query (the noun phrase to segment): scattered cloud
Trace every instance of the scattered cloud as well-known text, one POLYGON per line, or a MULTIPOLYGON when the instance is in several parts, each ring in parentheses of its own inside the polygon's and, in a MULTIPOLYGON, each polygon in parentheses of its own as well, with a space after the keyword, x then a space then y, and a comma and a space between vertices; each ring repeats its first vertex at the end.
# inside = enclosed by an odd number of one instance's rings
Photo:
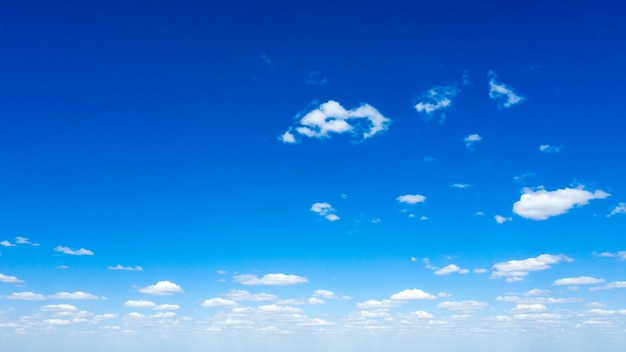
POLYGON ((7 283, 23 283, 23 280, 19 280, 17 277, 13 276, 5 275, 1 273, 0 274, 0 282, 7 283))
POLYGON ((462 301, 448 301, 439 303, 436 307, 451 310, 468 311, 479 310, 489 306, 486 303, 473 300, 466 300, 462 301))
POLYGON ((310 209, 312 211, 319 214, 319 215, 324 217, 331 222, 336 221, 340 219, 340 217, 335 214, 335 210, 329 203, 325 202, 319 202, 313 204, 310 209))
POLYGON ((326 84, 328 82, 328 78, 324 76, 323 75, 321 71, 316 70, 309 73, 308 77, 305 81, 305 84, 318 86, 326 84))
POLYGON ((235 301, 221 298, 217 297, 219 298, 208 299, 203 301, 201 305, 204 307, 231 307, 239 305, 235 301))
POLYGON ((294 143, 297 141, 295 137, 296 133, 301 136, 320 139, 325 138, 330 138, 330 134, 334 134, 353 133, 357 130, 361 130, 363 139, 367 139, 388 128, 390 120, 382 115, 379 111, 369 104, 363 104, 356 108, 347 110, 337 102, 331 100, 322 104, 316 109, 309 112, 302 117, 296 127, 293 127, 281 135, 281 141, 288 143, 294 143))
POLYGON ((473 134, 466 136, 464 139, 466 148, 470 150, 473 150, 474 144, 482 140, 482 137, 478 134, 473 134))
POLYGON ((626 251, 619 251, 617 252, 610 252, 592 253, 596 256, 601 257, 608 257, 613 258, 618 257, 616 258, 626 259, 626 251))
POLYGON ((559 279, 554 282, 553 285, 585 285, 602 283, 606 280, 585 276, 581 276, 579 277, 572 277, 559 279))
POLYGON ((607 217, 611 217, 618 214, 626 214, 626 203, 619 203, 607 216, 607 217))
POLYGON ((545 144, 539 146, 539 151, 543 152, 544 153, 557 153, 561 151, 562 147, 563 146, 554 146, 545 144))
POLYGON ((111 270, 133 271, 143 271, 143 269, 141 266, 129 267, 131 266, 125 267, 121 265, 119 264, 115 266, 108 266, 107 268, 111 270))
POLYGON ((490 88, 489 93, 489 97, 495 100, 499 100, 499 106, 505 108, 509 108, 513 106, 517 105, 523 102, 525 98, 522 96, 515 93, 515 91, 506 85, 499 82, 498 77, 493 71, 490 71, 489 74, 490 79, 489 84, 490 88))
POLYGON ((172 282, 168 281, 160 281, 155 284, 137 290, 141 293, 156 295, 170 295, 183 292, 182 288, 178 285, 172 282))
POLYGON ((565 214, 573 207, 586 205, 590 200, 597 199, 603 199, 611 195, 598 189, 594 192, 586 191, 583 186, 576 188, 566 188, 553 191, 547 191, 541 187, 536 190, 528 188, 524 188, 520 200, 514 203, 513 208, 513 212, 518 215, 525 218, 535 220, 545 220, 550 217, 565 214))
POLYGON ((470 184, 456 183, 454 184, 450 184, 449 187, 454 188, 462 189, 471 187, 471 185, 470 184))
POLYGON ((65 265, 60 265, 55 268, 59 269, 64 270, 66 269, 69 269, 69 266, 65 265))
POLYGON ((434 272, 435 275, 447 275, 453 273, 458 273, 462 274, 469 273, 469 269, 463 269, 454 264, 451 264, 439 269, 434 272))
POLYGON ((429 293, 427 293, 420 289, 408 289, 403 291, 402 291, 395 294, 391 295, 390 299, 395 301, 414 300, 433 300, 437 297, 429 293))
POLYGON ((234 277, 234 280, 244 285, 261 285, 280 286, 300 284, 309 282, 307 281, 309 280, 305 277, 294 275, 290 275, 279 273, 275 274, 267 274, 262 277, 252 274, 248 274, 238 275, 234 277))
POLYGON ((430 319, 434 318, 434 315, 425 311, 416 311, 410 314, 413 314, 411 315, 418 318, 419 319, 430 319))
POLYGON ((513 308, 509 311, 513 312, 522 313, 539 312, 547 310, 547 307, 543 304, 518 304, 513 308))
POLYGON ((615 281, 609 283, 604 286, 594 287, 592 287, 588 290, 593 291, 602 290, 606 290, 618 288, 626 288, 626 281, 615 281))
POLYGON ((14 300, 36 301, 44 300, 49 299, 45 296, 37 293, 29 292, 18 292, 16 293, 12 293, 12 294, 8 296, 4 296, 4 298, 14 300))
POLYGON ((494 218, 495 220, 498 224, 502 224, 509 221, 512 221, 512 217, 505 217, 500 215, 496 215, 494 218))
POLYGON ((15 242, 18 244, 29 244, 32 246, 41 246, 37 243, 31 243, 29 239, 25 237, 18 236, 16 237, 15 238, 15 242))
POLYGON ((0 241, 0 245, 6 247, 12 247, 16 246, 16 245, 6 240, 5 240, 1 242, 0 241))
POLYGON ((557 264, 563 261, 570 262, 574 260, 564 255, 541 254, 539 256, 522 260, 512 260, 504 262, 500 262, 493 265, 493 272, 491 277, 494 278, 507 277, 506 282, 520 281, 531 272, 536 271, 540 271, 548 269, 554 264, 557 264))
POLYGON ((257 293, 253 294, 247 291, 243 290, 230 290, 225 296, 232 300, 237 301, 273 301, 278 299, 278 297, 274 295, 265 293, 257 293))
POLYGON ((412 194, 414 195, 407 194, 409 195, 405 195, 397 197, 396 200, 402 203, 411 204, 415 204, 424 202, 426 199, 426 197, 422 195, 416 194, 412 194))
MULTIPOLYGON (((419 102, 414 107, 417 112, 425 115, 425 120, 428 121, 432 116, 432 114, 442 110, 447 109, 452 105, 452 100, 460 91, 454 86, 436 86, 424 93, 419 102)), ((445 122, 445 114, 440 114, 440 122, 445 122)))
POLYGON ((50 298, 54 299, 69 300, 95 300, 100 298, 92 294, 80 291, 75 291, 77 292, 60 292, 50 296, 50 298))
POLYGON ((334 292, 327 290, 318 289, 313 292, 313 296, 316 297, 327 299, 336 299, 338 298, 334 292))
POLYGON ((73 250, 68 247, 60 246, 60 245, 55 248, 54 247, 54 251, 64 253, 64 254, 80 256, 85 255, 91 256, 95 254, 91 251, 83 248, 81 248, 78 250, 73 250))
POLYGON ((56 312, 61 311, 78 311, 78 309, 76 306, 68 304, 54 304, 52 305, 48 305, 41 307, 42 312, 43 311, 52 311, 56 312))

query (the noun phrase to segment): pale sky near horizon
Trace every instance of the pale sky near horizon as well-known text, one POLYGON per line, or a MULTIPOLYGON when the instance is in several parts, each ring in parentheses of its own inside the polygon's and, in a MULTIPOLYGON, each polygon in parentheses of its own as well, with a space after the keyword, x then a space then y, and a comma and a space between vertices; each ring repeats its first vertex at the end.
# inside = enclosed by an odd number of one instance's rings
POLYGON ((537 3, 441 1, 409 4, 392 2, 170 2, 30 2, 0 3, 0 347, 1 351, 297 351, 590 351, 620 351, 626 340, 626 222, 625 141, 626 4, 585 1, 537 3))

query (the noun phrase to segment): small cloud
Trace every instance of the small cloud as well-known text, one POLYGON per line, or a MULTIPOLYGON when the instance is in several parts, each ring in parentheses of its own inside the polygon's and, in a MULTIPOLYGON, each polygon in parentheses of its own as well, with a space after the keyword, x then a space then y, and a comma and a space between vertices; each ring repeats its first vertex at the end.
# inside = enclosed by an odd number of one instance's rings
POLYGON ((442 308, 450 310, 468 311, 479 310, 489 306, 486 303, 473 300, 466 300, 462 301, 450 301, 442 302, 437 305, 438 308, 442 308))
POLYGON ((485 215, 483 211, 478 211, 474 214, 477 216, 483 216, 485 215))
POLYGON ((68 247, 60 246, 60 245, 55 248, 54 247, 54 251, 59 252, 70 255, 80 256, 85 255, 91 256, 95 254, 91 251, 83 248, 81 248, 78 250, 73 250, 68 247))
POLYGON ((148 286, 144 288, 140 288, 138 291, 141 293, 157 295, 170 295, 183 292, 182 288, 178 285, 172 282, 168 281, 160 281, 155 284, 148 286))
POLYGON ((336 299, 338 298, 334 292, 326 290, 318 289, 319 290, 315 290, 313 294, 314 297, 318 297, 326 299, 336 299))
POLYGON ((607 216, 607 217, 611 217, 618 214, 626 214, 626 203, 619 203, 607 216))
POLYGON ((475 273, 480 274, 487 273, 488 271, 487 269, 481 268, 477 268, 472 271, 475 273))
POLYGON ((243 290, 231 290, 225 295, 230 299, 236 301, 251 301, 255 302, 264 301, 274 301, 278 299, 278 297, 274 295, 265 293, 259 293, 253 294, 247 291, 243 290))
POLYGON ((271 65, 272 65, 272 63, 270 59, 268 57, 266 53, 262 52, 260 56, 261 58, 266 64, 271 65))
POLYGON ((558 279, 552 284, 558 286, 563 285, 582 285, 597 284, 602 283, 606 280, 602 279, 594 278, 592 277, 583 276, 579 277, 573 277, 558 279))
POLYGON ((59 269, 64 270, 71 268, 69 266, 65 265, 60 265, 55 268, 59 269))
POLYGON ((415 257, 411 257, 410 260, 412 262, 417 262, 417 258, 415 257))
POLYGON ((589 289, 590 291, 605 290, 613 289, 618 288, 626 288, 626 281, 615 281, 609 283, 604 286, 596 287, 592 287, 589 289))
POLYGON ((411 315, 418 318, 419 319, 429 319, 434 318, 434 315, 425 311, 416 311, 410 314, 413 314, 411 315))
POLYGON ((531 172, 527 172, 523 174, 518 176, 514 176, 513 179, 514 182, 520 183, 524 182, 527 179, 535 176, 535 174, 531 172))
POLYGON ((291 132, 287 131, 280 136, 280 140, 284 143, 288 143, 291 144, 296 143, 296 141, 295 137, 291 132))
POLYGON ((143 269, 141 266, 129 267, 131 266, 125 267, 119 264, 115 266, 110 266, 106 267, 110 270, 114 270, 131 271, 143 271, 143 269))
POLYGON ((62 312, 64 311, 67 312, 73 312, 78 311, 77 307, 73 305, 67 304, 54 304, 52 305, 48 305, 41 307, 42 312, 43 311, 62 312))
POLYGON ((403 291, 402 291, 395 294, 391 295, 390 299, 395 301, 416 300, 433 300, 437 297, 429 293, 427 293, 420 289, 408 289, 403 291))
POLYGON ((427 163, 433 162, 437 159, 434 157, 429 156, 425 156, 423 159, 423 162, 429 162, 427 163))
MULTIPOLYGON (((449 108, 452 104, 452 99, 458 94, 459 90, 454 86, 437 86, 432 88, 423 95, 420 102, 417 103, 414 107, 417 112, 425 115, 425 119, 427 122, 431 118, 433 113, 449 108)), ((441 113, 440 122, 445 122, 445 115, 441 113)))
POLYGON ((585 190, 583 186, 576 188, 566 188, 553 191, 547 191, 541 187, 536 190, 528 188, 524 188, 520 200, 514 203, 513 208, 513 212, 522 217, 534 220, 545 220, 550 217, 565 214, 573 207, 586 205, 590 200, 607 198, 611 195, 600 190, 593 192, 585 190))
POLYGON ((283 142, 292 143, 290 140, 296 141, 294 132, 301 136, 320 139, 330 138, 330 134, 334 134, 353 133, 357 130, 361 130, 363 139, 369 138, 387 129, 391 120, 382 115, 379 111, 369 104, 363 104, 348 111, 336 101, 330 100, 322 104, 316 109, 304 115, 300 120, 297 126, 291 128, 280 137, 283 142))
POLYGON ((23 283, 23 280, 19 280, 17 277, 13 276, 5 275, 1 273, 0 274, 0 282, 7 283, 23 283))
POLYGON ((37 243, 34 243, 30 242, 28 238, 19 236, 15 237, 15 242, 18 244, 29 244, 32 246, 41 246, 37 243))
POLYGON ((450 184, 449 187, 454 188, 463 189, 471 187, 471 185, 470 184, 456 183, 454 184, 450 184))
POLYGON ((17 245, 13 244, 10 242, 6 240, 5 240, 1 242, 0 241, 0 245, 6 247, 13 247, 17 245))
POLYGON ((563 146, 554 146, 545 144, 539 146, 539 151, 543 152, 544 153, 557 153, 561 151, 562 147, 563 146))
POLYGON ((153 309, 157 306, 156 303, 150 301, 144 300, 128 300, 122 305, 125 307, 140 309, 153 309))
POLYGON ((326 84, 329 80, 327 78, 323 76, 321 71, 313 71, 309 73, 307 80, 305 80, 305 83, 309 85, 313 85, 318 86, 326 84))
POLYGON ((319 202, 313 204, 310 209, 312 211, 319 214, 319 215, 324 217, 331 222, 336 221, 340 219, 340 217, 335 214, 335 210, 329 203, 323 202, 319 202))
POLYGON ((45 296, 37 293, 29 292, 18 292, 16 293, 12 293, 12 294, 8 296, 4 296, 4 298, 14 300, 36 301, 39 301, 49 299, 45 296))
POLYGON ((430 219, 426 216, 421 216, 419 220, 422 221, 426 221, 430 219))
POLYGON ((515 93, 513 89, 504 84, 500 83, 497 78, 499 77, 492 71, 489 72, 490 79, 489 84, 490 87, 489 94, 490 99, 499 100, 499 106, 505 108, 509 108, 513 106, 517 105, 523 102, 525 98, 515 93))
POLYGON ((509 221, 512 221, 512 217, 504 217, 500 215, 496 215, 494 218, 495 220, 498 224, 502 224, 509 221))
POLYGON ((54 299, 67 300, 95 300, 100 298, 92 294, 80 291, 75 291, 77 292, 60 292, 50 296, 50 298, 54 299))
POLYGON ((257 275, 249 274, 238 275, 234 277, 234 280, 244 285, 261 285, 280 286, 300 284, 309 282, 307 281, 309 280, 305 277, 294 275, 290 275, 279 273, 275 274, 267 274, 262 277, 258 277, 257 275))
POLYGON ((448 275, 452 273, 459 273, 464 274, 469 272, 469 270, 465 269, 461 269, 461 268, 454 264, 450 264, 447 266, 439 269, 434 272, 435 275, 448 275))
POLYGON ((626 251, 620 251, 616 252, 606 252, 598 253, 594 252, 593 255, 600 257, 606 257, 613 258, 618 257, 616 258, 626 259, 626 251))
POLYGON ((480 135, 476 134, 471 134, 464 138, 466 148, 470 150, 474 150, 473 149, 474 144, 482 140, 482 138, 480 135))
POLYGON ((574 260, 564 255, 541 254, 539 256, 522 260, 513 260, 497 263, 493 265, 494 272, 492 274, 491 278, 507 277, 507 282, 522 281, 529 273, 529 272, 545 270, 551 268, 551 265, 559 263, 563 261, 570 262, 574 260))
POLYGON ((221 298, 214 298, 212 299, 208 299, 203 301, 202 306, 210 308, 215 307, 231 307, 239 305, 235 301, 221 298))
POLYGON ((415 204, 424 202, 426 199, 426 197, 422 195, 416 194, 410 195, 412 194, 407 194, 409 195, 405 195, 397 197, 396 200, 401 203, 411 204, 415 204))

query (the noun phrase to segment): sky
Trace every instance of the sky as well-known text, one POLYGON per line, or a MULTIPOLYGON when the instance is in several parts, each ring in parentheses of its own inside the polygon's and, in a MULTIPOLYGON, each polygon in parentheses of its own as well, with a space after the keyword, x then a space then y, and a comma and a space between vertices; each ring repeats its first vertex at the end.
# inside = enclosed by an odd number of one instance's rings
POLYGON ((0 3, 0 343, 3 351, 322 351, 621 351, 626 340, 626 155, 623 151, 625 133, 626 25, 622 18, 626 5, 616 1, 525 2, 449 1, 425 2, 268 2, 114 1, 103 3, 73 1, 0 3))

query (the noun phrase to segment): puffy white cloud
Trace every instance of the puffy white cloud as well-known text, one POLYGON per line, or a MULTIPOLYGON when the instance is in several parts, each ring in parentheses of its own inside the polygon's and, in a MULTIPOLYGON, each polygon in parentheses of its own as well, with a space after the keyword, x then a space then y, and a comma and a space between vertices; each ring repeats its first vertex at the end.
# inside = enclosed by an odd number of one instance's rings
POLYGON ((5 298, 15 300, 20 300, 35 301, 46 300, 47 298, 46 296, 39 294, 31 292, 18 292, 16 293, 12 293, 12 294, 8 296, 4 296, 5 298))
POLYGON ((539 151, 543 152, 544 153, 557 153, 561 151, 562 147, 563 146, 554 146, 545 144, 539 146, 539 151))
MULTIPOLYGON (((438 86, 432 88, 424 94, 420 101, 414 106, 415 110, 419 113, 425 114, 426 120, 429 120, 433 113, 449 108, 452 104, 452 98, 458 94, 459 90, 454 86, 438 86)), ((445 115, 442 114, 441 121, 445 120, 445 115)))
POLYGON ((81 248, 77 250, 72 250, 71 248, 58 245, 54 250, 55 251, 70 255, 74 255, 79 256, 86 255, 91 256, 95 254, 91 251, 83 248, 81 248))
POLYGON ((609 283, 604 286, 596 287, 592 287, 588 290, 594 291, 599 290, 605 290, 619 288, 626 288, 626 281, 615 281, 609 283))
POLYGON ((434 272, 435 275, 447 275, 453 273, 457 273, 464 274, 469 272, 469 270, 465 269, 463 269, 454 264, 450 264, 445 267, 439 269, 434 272))
POLYGON ((482 137, 478 134, 473 134, 466 136, 464 139, 465 145, 467 149, 473 149, 474 144, 482 140, 482 137))
POLYGON ((496 75, 492 70, 489 73, 490 78, 489 85, 490 86, 489 95, 490 98, 496 100, 500 100, 499 106, 505 108, 509 108, 523 102, 525 98, 522 96, 515 93, 515 91, 506 85, 499 82, 496 75))
POLYGON ((549 269, 553 265, 565 261, 570 262, 574 260, 563 255, 540 254, 539 256, 522 260, 512 260, 504 262, 500 262, 493 265, 493 269, 492 278, 507 277, 509 281, 517 281, 521 280, 531 272, 534 271, 539 271, 549 269))
POLYGON ((488 306, 486 303, 473 300, 466 300, 462 301, 448 301, 439 303, 436 307, 451 310, 459 310, 464 311, 479 310, 484 308, 488 306))
POLYGON ((513 208, 513 212, 522 217, 534 220, 545 220, 553 216, 562 215, 575 206, 582 206, 588 204, 590 200, 597 199, 603 199, 611 195, 600 190, 594 192, 586 191, 582 186, 577 188, 566 188, 553 191, 547 191, 542 188, 535 190, 528 188, 524 188, 520 200, 514 203, 513 208))
POLYGON ((16 245, 6 240, 4 240, 0 242, 0 245, 6 247, 12 247, 16 246, 16 245))
POLYGON ((505 217, 500 215, 496 215, 494 218, 495 220, 498 224, 502 224, 509 221, 512 221, 512 217, 505 217))
POLYGON ((326 202, 319 202, 313 204, 310 209, 312 211, 319 214, 321 216, 325 217, 327 220, 332 221, 336 221, 340 219, 335 213, 335 209, 328 203, 326 202))
POLYGON ((541 296, 550 293, 550 291, 548 290, 535 289, 531 289, 524 294, 526 296, 541 296))
POLYGON ((80 291, 69 293, 71 292, 60 292, 50 296, 50 298, 56 299, 73 300, 94 300, 99 299, 98 297, 92 294, 80 291))
POLYGON ((582 276, 578 277, 574 277, 564 278, 556 280, 553 284, 556 285, 585 285, 602 283, 606 280, 585 276, 582 276))
POLYGON ((155 284, 137 290, 141 293, 151 294, 156 295, 170 295, 183 292, 182 288, 178 285, 172 282, 168 281, 160 281, 155 284))
POLYGON ((217 297, 219 298, 215 298, 204 300, 201 305, 204 307, 230 307, 239 305, 235 301, 221 298, 217 297))
POLYGON ((119 264, 115 266, 108 266, 107 269, 113 270, 132 271, 143 271, 143 268, 140 266, 131 267, 129 266, 125 267, 119 264))
POLYGON ((0 282, 7 283, 22 283, 23 281, 24 280, 19 280, 17 277, 13 276, 5 275, 1 273, 0 274, 0 282))
POLYGON ((424 202, 426 199, 426 197, 422 195, 418 194, 409 194, 401 196, 400 196, 396 198, 397 201, 402 203, 411 204, 415 204, 424 202))
POLYGON ((234 280, 244 285, 261 285, 280 286, 300 284, 308 282, 308 279, 305 277, 294 275, 290 275, 279 273, 274 274, 267 274, 262 277, 252 274, 248 274, 238 275, 234 277, 234 280))
POLYGON ((535 312, 539 312, 547 310, 547 307, 543 304, 518 304, 513 308, 509 311, 514 312, 520 312, 524 313, 535 312))
POLYGON ((320 297, 326 299, 334 299, 338 298, 334 292, 326 290, 318 289, 313 292, 313 295, 316 297, 320 297))
POLYGON ((329 138, 331 133, 340 134, 347 133, 351 133, 358 129, 364 130, 362 134, 363 139, 367 139, 388 128, 390 120, 382 115, 379 111, 369 104, 363 104, 351 110, 347 110, 337 102, 331 100, 322 104, 316 109, 309 112, 302 117, 296 127, 291 128, 279 138, 284 142, 289 143, 296 142, 294 133, 311 138, 329 138))
POLYGON ((411 300, 433 300, 437 297, 420 289, 408 289, 391 295, 390 299, 398 301, 411 300))
POLYGON ((626 214, 626 203, 620 203, 606 216, 609 217, 619 214, 626 214))
POLYGON ((156 303, 150 301, 144 300, 129 300, 122 304, 126 307, 134 308, 147 309, 153 309, 157 306, 156 303))

